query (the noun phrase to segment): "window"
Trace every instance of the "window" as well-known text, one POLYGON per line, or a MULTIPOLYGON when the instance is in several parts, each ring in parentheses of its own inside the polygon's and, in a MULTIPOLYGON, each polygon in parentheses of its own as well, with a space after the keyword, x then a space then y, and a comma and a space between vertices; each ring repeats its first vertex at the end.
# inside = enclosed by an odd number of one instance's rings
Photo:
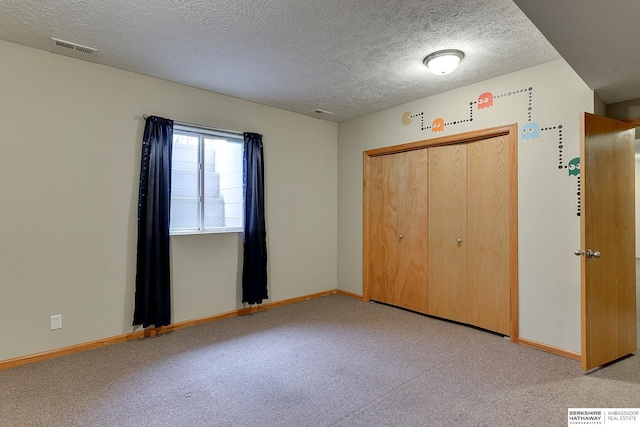
POLYGON ((243 135, 210 130, 191 126, 174 124, 172 162, 170 234, 187 234, 243 231, 243 135))

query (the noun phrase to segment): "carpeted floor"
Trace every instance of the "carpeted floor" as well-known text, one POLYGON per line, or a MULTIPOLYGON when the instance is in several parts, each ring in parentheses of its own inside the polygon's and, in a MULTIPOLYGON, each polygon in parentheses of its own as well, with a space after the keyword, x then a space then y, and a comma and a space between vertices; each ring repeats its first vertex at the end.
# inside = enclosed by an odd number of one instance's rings
POLYGON ((173 332, 159 337, 143 339, 37 363, 0 371, 0 426, 434 426, 567 426, 567 407, 640 407, 640 358, 637 354, 585 376, 578 362, 515 344, 500 336, 375 303, 364 303, 338 294, 245 316, 222 320, 173 332))

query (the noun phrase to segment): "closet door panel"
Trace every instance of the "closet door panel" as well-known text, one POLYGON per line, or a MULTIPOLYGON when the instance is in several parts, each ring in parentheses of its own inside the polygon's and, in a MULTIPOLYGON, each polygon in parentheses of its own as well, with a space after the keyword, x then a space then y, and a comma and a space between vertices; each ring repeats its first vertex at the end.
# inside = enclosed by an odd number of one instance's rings
POLYGON ((415 311, 426 313, 427 309, 427 226, 428 222, 427 213, 428 187, 428 149, 422 149, 397 154, 398 179, 398 265, 395 292, 397 298, 397 305, 415 311))
POLYGON ((393 287, 396 280, 397 269, 396 265, 398 253, 397 209, 397 155, 385 155, 384 156, 372 157, 370 161, 370 250, 370 295, 371 299, 391 304, 396 304, 396 299, 393 287))
POLYGON ((466 230, 466 218, 467 214, 466 203, 467 180, 466 169, 466 144, 456 144, 429 149, 429 198, 428 215, 429 219, 428 236, 429 253, 428 266, 428 314, 466 323, 467 319, 466 230))
POLYGON ((500 136, 468 144, 467 151, 468 178, 467 191, 467 238, 468 242, 467 253, 468 260, 467 269, 467 321, 471 324, 507 335, 510 333, 509 241, 509 149, 507 136, 500 136))

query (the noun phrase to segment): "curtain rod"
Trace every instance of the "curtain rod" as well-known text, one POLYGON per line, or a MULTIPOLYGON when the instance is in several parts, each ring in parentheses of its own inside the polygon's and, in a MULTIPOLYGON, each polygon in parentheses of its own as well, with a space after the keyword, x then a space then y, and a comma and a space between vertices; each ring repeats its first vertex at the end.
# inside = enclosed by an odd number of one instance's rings
MULTIPOLYGON (((243 136, 243 132, 218 128, 196 124, 178 121, 174 121, 175 125, 192 127, 216 132, 222 132, 235 135, 243 136)), ((151 116, 145 114, 143 117, 145 121, 151 116)))

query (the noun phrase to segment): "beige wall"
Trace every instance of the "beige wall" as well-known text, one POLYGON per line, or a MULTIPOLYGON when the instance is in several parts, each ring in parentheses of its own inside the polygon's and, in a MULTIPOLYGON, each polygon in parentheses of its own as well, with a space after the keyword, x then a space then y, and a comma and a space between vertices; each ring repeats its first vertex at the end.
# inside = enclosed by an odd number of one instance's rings
POLYGON ((594 92, 594 114, 600 115, 603 116, 607 116, 607 106, 598 94, 594 92))
MULTIPOLYGON (((640 118, 640 99, 634 99, 626 101, 607 105, 606 106, 606 116, 609 117, 621 120, 630 119, 640 118)), ((636 139, 640 139, 640 127, 636 127, 636 139)))
POLYGON ((606 114, 608 117, 615 118, 621 120, 636 118, 640 117, 640 99, 635 99, 627 101, 611 104, 606 105, 606 114))
POLYGON ((579 157, 580 131, 580 111, 593 112, 594 94, 563 60, 546 64, 403 105, 339 124, 338 152, 338 283, 340 289, 362 294, 362 175, 363 151, 371 149, 507 124, 517 123, 521 134, 518 143, 519 287, 520 337, 580 353, 580 263, 572 252, 580 246, 580 219, 577 215, 577 177, 569 174, 559 161, 560 124, 562 128, 562 155, 564 167, 573 158, 579 157), (531 122, 538 123, 542 130, 537 138, 524 138, 521 130, 531 122), (484 92, 491 92, 495 97, 493 106, 480 109, 476 101, 484 92), (446 130, 436 133, 430 128, 422 130, 421 117, 428 128, 436 118, 444 118, 446 130), (417 114, 409 124, 404 124, 402 118, 405 113, 417 114))
MULTIPOLYGON (((3 129, 0 181, 0 360, 21 356, 130 332, 132 320, 136 248, 136 210, 143 114, 158 115, 176 120, 228 129, 257 132, 264 135, 266 174, 266 206, 269 258, 268 268, 270 302, 337 288, 337 128, 336 124, 181 85, 0 41, 0 95, 0 116, 3 129), (63 329, 49 331, 49 316, 62 313, 63 329)), ((230 311, 240 307, 241 237, 240 233, 172 237, 173 320, 177 322, 230 311)))

